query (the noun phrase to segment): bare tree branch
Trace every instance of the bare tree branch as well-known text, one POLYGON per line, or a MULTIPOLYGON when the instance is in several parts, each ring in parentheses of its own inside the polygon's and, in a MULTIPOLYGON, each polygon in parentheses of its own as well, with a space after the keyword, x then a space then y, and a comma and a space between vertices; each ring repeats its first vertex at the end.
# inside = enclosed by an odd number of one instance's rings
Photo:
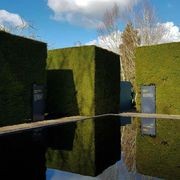
POLYGON ((0 24, 0 31, 4 31, 10 33, 11 33, 25 37, 33 39, 39 39, 39 38, 36 34, 37 30, 32 23, 24 21, 21 17, 21 23, 19 25, 15 26, 12 24, 8 23, 4 24, 0 24))
POLYGON ((106 10, 106 11, 103 18, 102 23, 98 26, 97 31, 99 37, 101 42, 109 49, 114 52, 118 53, 119 55, 119 46, 121 39, 120 32, 118 26, 119 16, 120 18, 119 8, 117 4, 113 4, 115 5, 110 9, 106 10))
POLYGON ((160 43, 163 37, 166 33, 168 33, 166 28, 162 25, 158 22, 160 22, 155 10, 155 9, 152 5, 148 0, 144 1, 134 10, 134 18, 135 16, 134 22, 134 26, 137 30, 138 29, 140 37, 141 37, 141 45, 149 45, 156 44, 160 43))

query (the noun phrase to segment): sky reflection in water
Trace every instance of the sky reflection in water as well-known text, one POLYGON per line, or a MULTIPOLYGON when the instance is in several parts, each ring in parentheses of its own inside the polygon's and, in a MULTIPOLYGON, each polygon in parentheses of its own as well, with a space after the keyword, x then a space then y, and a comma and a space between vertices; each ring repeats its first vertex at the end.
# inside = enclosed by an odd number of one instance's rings
POLYGON ((73 173, 63 171, 52 169, 47 169, 46 174, 46 179, 49 180, 57 180, 61 179, 66 180, 162 180, 162 179, 154 177, 147 176, 134 172, 128 172, 128 170, 126 166, 123 161, 123 154, 122 156, 122 160, 117 162, 117 163, 112 166, 108 168, 101 174, 96 177, 85 176, 73 173))

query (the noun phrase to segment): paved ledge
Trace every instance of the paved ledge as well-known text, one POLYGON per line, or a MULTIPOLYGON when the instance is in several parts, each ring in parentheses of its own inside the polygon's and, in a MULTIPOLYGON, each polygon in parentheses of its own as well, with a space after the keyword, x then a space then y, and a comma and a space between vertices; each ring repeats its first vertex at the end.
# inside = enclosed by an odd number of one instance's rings
POLYGON ((122 112, 124 113, 114 114, 105 114, 93 116, 75 116, 67 117, 56 119, 39 121, 35 122, 20 124, 15 125, 7 126, 0 127, 0 135, 5 135, 13 133, 19 132, 36 129, 39 128, 55 126, 68 123, 82 121, 94 118, 97 118, 110 116, 129 117, 149 118, 167 119, 176 120, 180 120, 180 115, 176 115, 160 114, 150 114, 142 113, 126 112, 122 112))

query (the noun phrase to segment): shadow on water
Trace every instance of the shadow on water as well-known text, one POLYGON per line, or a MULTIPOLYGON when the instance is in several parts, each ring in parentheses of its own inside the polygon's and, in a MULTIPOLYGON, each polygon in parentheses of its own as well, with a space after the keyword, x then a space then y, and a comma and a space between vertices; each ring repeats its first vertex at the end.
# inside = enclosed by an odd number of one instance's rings
POLYGON ((0 139, 0 179, 4 180, 15 179, 21 180, 25 179, 34 180, 43 180, 46 178, 45 175, 46 170, 45 161, 46 141, 44 141, 43 136, 45 135, 44 132, 33 131, 29 132, 16 134, 12 134, 7 136, 1 136, 0 139))
POLYGON ((46 180, 46 153, 48 148, 66 150, 72 150, 74 135, 74 128, 76 127, 74 123, 68 123, 70 124, 59 126, 61 127, 55 127, 29 131, 22 133, 18 133, 2 136, 0 136, 0 179, 5 180, 17 179, 20 180, 46 180))
POLYGON ((104 117, 102 118, 98 118, 93 120, 95 125, 95 157, 96 171, 96 175, 100 174, 101 173, 107 168, 112 165, 116 162, 120 160, 121 156, 120 152, 121 150, 121 145, 120 147, 121 142, 120 137, 120 127, 118 123, 119 122, 119 118, 117 117, 104 117))
POLYGON ((76 123, 70 123, 59 126, 53 127, 47 129, 48 136, 47 137, 47 146, 55 150, 68 150, 68 151, 72 150, 73 146, 74 139, 76 126, 76 123))

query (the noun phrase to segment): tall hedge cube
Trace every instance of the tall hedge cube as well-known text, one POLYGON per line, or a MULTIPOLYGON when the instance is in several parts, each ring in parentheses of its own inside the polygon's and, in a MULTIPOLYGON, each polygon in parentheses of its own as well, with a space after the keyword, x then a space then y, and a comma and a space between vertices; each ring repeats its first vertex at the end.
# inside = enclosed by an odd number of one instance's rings
POLYGON ((0 126, 8 125, 12 124, 16 124, 29 121, 32 117, 32 87, 34 83, 39 84, 46 84, 46 70, 45 72, 47 52, 46 44, 41 42, 36 41, 13 35, 0 31, 0 126))
MULTIPOLYGON (((47 83, 48 87, 47 94, 47 113, 52 117, 71 116, 75 115, 90 116, 106 113, 118 113, 119 109, 119 85, 120 79, 119 75, 120 73, 119 56, 111 52, 95 46, 83 46, 81 47, 77 47, 53 50, 48 51, 47 74, 47 83)), ((94 176, 101 172, 110 165, 116 162, 120 157, 120 132, 117 118, 107 117, 106 118, 92 119, 76 123, 73 142, 72 143, 72 149, 68 151, 51 148, 47 154, 47 166, 73 172, 94 176)))
MULTIPOLYGON (((140 112, 140 95, 141 97, 140 87, 144 85, 149 85, 153 84, 156 88, 156 113, 163 114, 180 114, 180 43, 171 43, 167 44, 157 45, 152 46, 142 47, 138 48, 136 52, 136 72, 137 98, 137 107, 140 112)), ((179 163, 180 161, 180 123, 178 120, 156 119, 156 137, 142 136, 140 133, 140 128, 137 138, 137 168, 139 172, 153 176, 163 177, 169 179, 180 179, 179 163)))

